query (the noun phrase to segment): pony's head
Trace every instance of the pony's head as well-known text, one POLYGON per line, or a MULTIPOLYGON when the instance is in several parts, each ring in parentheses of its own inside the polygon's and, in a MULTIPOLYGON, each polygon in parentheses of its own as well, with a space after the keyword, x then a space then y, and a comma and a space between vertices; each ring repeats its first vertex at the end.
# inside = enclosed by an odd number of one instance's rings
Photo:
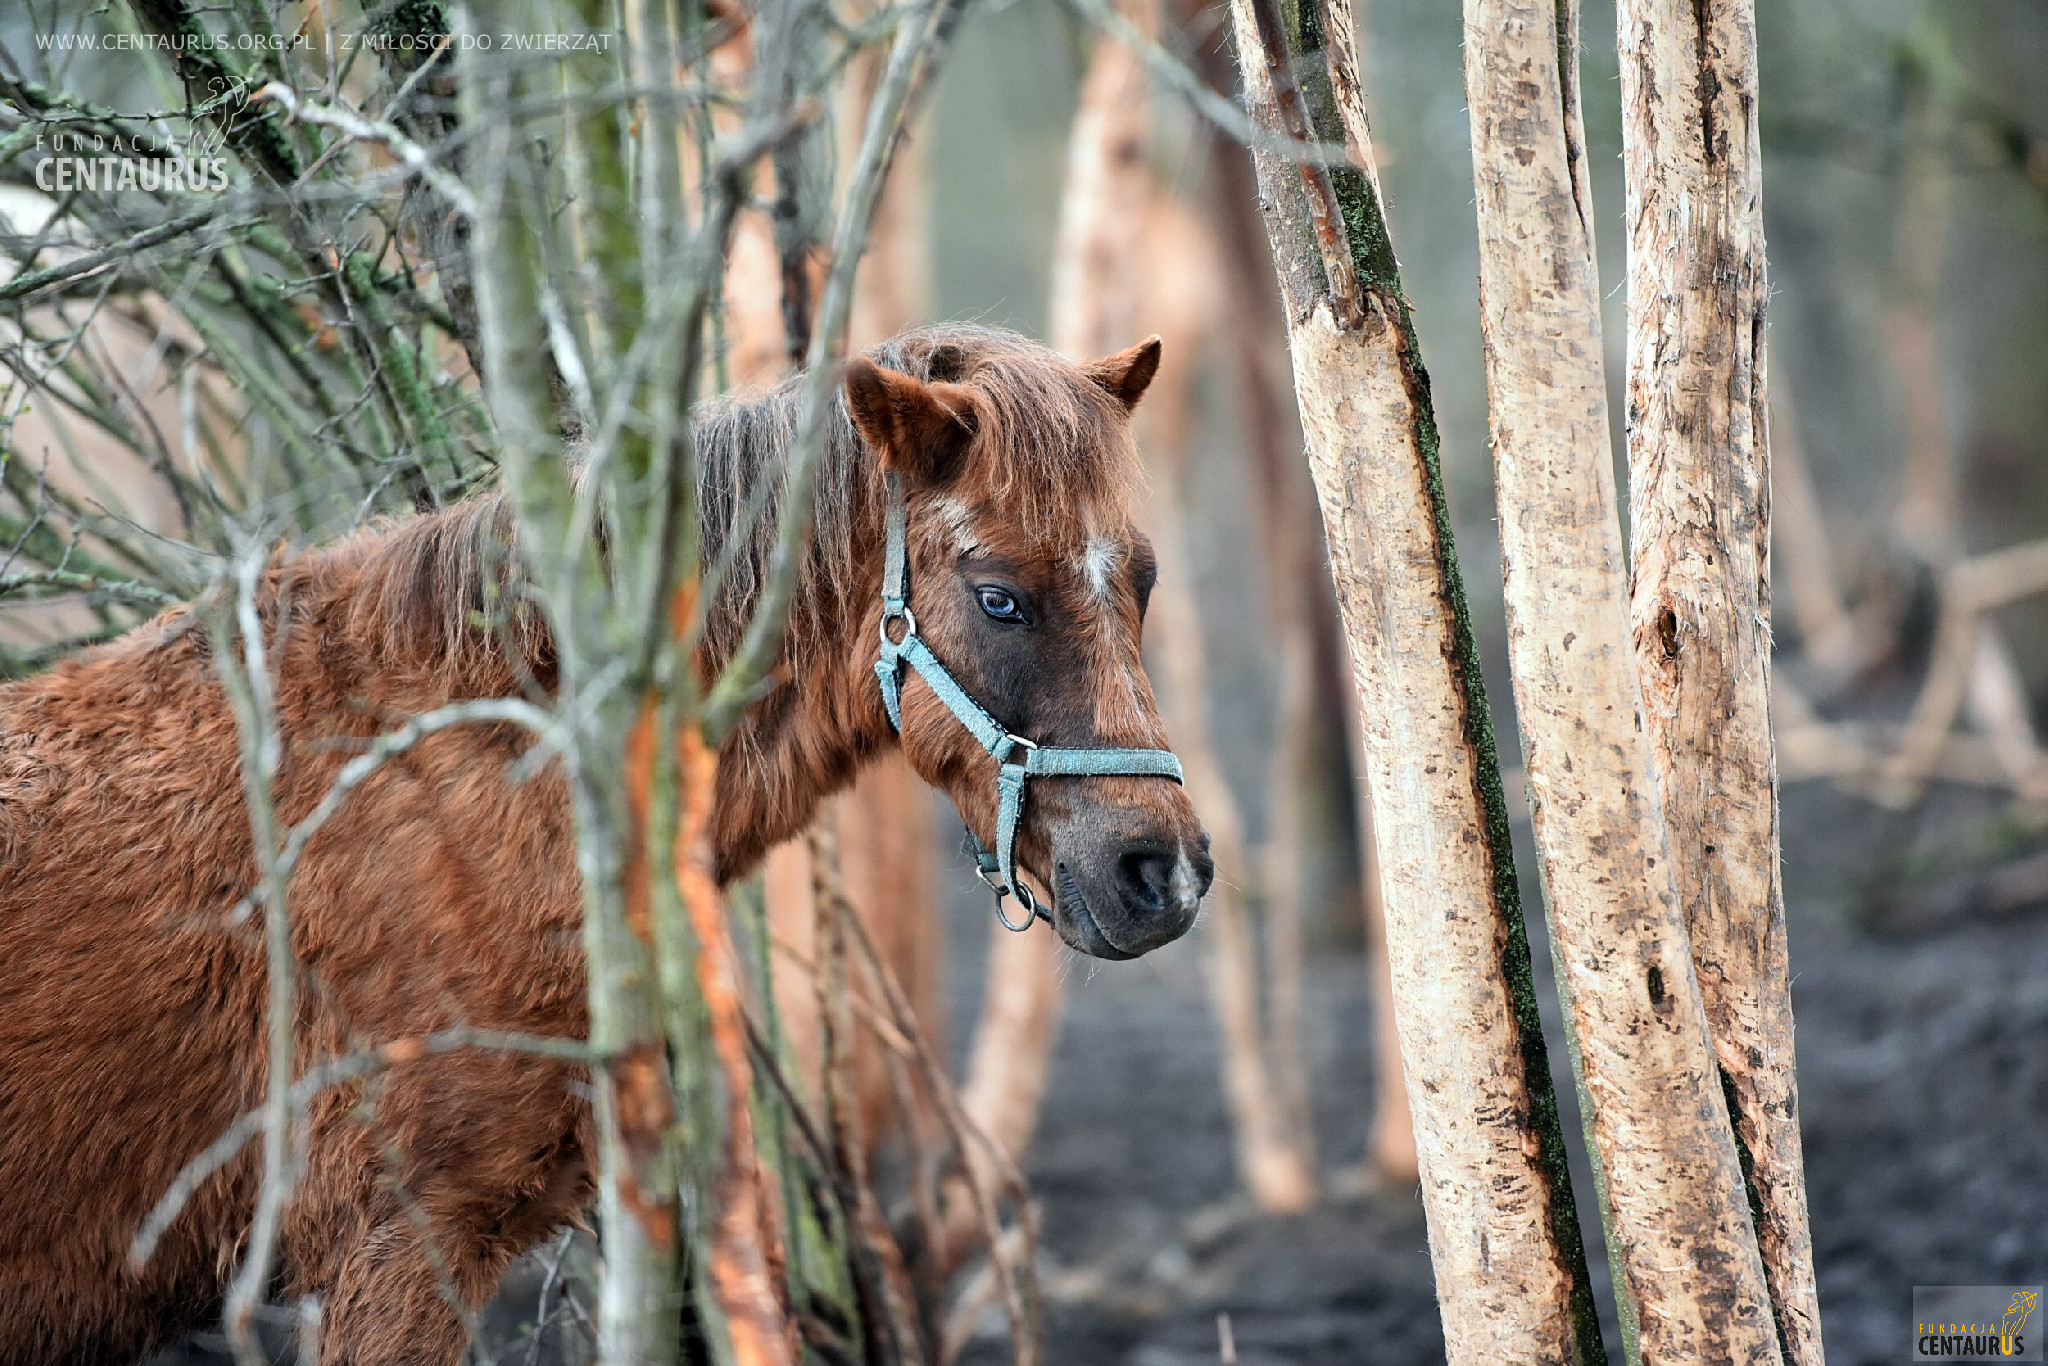
MULTIPOLYGON (((942 335, 917 361, 918 376, 857 357, 846 372, 847 410, 878 465, 900 483, 905 507, 908 586, 918 634, 970 697, 1007 731, 1041 745, 1087 749, 1163 749, 1168 742, 1141 659, 1140 633, 1157 568, 1151 546, 1132 521, 1133 494, 1141 475, 1129 417, 1160 363, 1157 338, 1099 361, 1077 365, 1017 337, 1002 347, 949 345, 942 335)), ((1181 784, 1155 775, 1034 778, 1016 844, 1018 866, 1045 888, 1053 927, 1070 946, 1099 958, 1132 958, 1186 933, 1214 874, 1206 835, 1181 784)), ((921 676, 903 672, 901 743, 912 768, 950 796, 983 845, 995 847, 998 823, 997 763, 921 676)), ((884 616, 879 595, 867 601, 864 638, 876 641, 884 616)))

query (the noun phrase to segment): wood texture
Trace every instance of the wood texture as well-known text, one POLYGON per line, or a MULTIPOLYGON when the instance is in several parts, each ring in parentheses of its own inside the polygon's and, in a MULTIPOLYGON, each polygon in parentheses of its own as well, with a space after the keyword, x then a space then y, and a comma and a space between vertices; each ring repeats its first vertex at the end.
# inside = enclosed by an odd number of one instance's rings
POLYGON ((1509 644, 1532 809, 1567 1025, 1572 1032, 1591 1149, 1601 1171, 1604 1221, 1629 1360, 1775 1362, 1778 1358, 1769 1306, 1680 906, 1634 662, 1608 423, 1591 210, 1578 101, 1574 9, 1536 0, 1465 0, 1465 58, 1479 224, 1482 316, 1502 543, 1509 644))
POLYGON ((1821 1351, 1799 1136, 1769 688, 1770 647, 1769 472, 1764 355, 1767 293, 1757 118, 1756 36, 1752 0, 1622 0, 1618 10, 1628 231, 1628 439, 1634 557, 1632 619, 1650 737, 1657 757, 1678 887, 1710 1030, 1748 1163, 1758 1242, 1788 1359, 1818 1363, 1821 1351))
MULTIPOLYGON (((1380 206, 1355 70, 1356 44, 1347 11, 1303 5, 1303 16, 1321 32, 1288 31, 1292 61, 1328 45, 1331 100, 1346 107, 1316 131, 1344 138, 1353 164, 1333 171, 1363 298, 1333 302, 1296 168, 1267 155, 1259 158, 1262 200, 1288 318, 1296 389, 1361 701, 1366 765, 1381 863, 1390 970, 1447 1350, 1452 1362, 1601 1360, 1530 981, 1498 775, 1436 464, 1434 419, 1380 206)), ((1268 0, 1233 0, 1233 17, 1251 108, 1262 127, 1277 126, 1268 70, 1281 67, 1259 38, 1279 26, 1268 0)))

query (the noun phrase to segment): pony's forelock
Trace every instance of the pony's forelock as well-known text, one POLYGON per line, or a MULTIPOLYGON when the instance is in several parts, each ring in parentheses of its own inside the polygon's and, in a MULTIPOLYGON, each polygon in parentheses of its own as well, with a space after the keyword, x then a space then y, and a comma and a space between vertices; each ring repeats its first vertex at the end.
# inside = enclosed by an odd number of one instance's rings
MULTIPOLYGON (((1085 545, 1093 529, 1125 523, 1142 476, 1125 409, 1070 360, 1014 331, 948 323, 907 332, 866 352, 877 365, 926 381, 967 385, 973 392, 979 429, 958 473, 939 497, 999 516, 1049 553, 1071 558, 1085 545)), ((728 563, 707 627, 708 654, 717 661, 737 646, 767 573, 781 498, 784 457, 795 434, 801 379, 792 379, 755 398, 719 400, 698 410, 695 427, 700 471, 700 512, 707 566, 728 563)), ((798 598, 812 609, 792 619, 791 652, 798 658, 853 607, 862 567, 859 538, 878 527, 882 479, 876 460, 856 432, 842 394, 836 394, 818 479, 815 530, 798 598)))

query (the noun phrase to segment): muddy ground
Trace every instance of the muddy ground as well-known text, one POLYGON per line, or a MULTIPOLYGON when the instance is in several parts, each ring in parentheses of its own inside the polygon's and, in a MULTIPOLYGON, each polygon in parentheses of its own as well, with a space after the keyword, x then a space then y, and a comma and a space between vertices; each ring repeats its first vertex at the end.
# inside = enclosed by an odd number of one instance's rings
MULTIPOLYGON (((1803 1129, 1826 1351, 1834 1366, 1907 1361, 1914 1284, 2038 1284, 2048 1279, 2048 907, 1971 906, 1973 880, 1928 873, 1928 851, 1960 848, 1985 814, 1965 801, 1900 822, 1827 792, 1793 790, 1786 795, 1787 857, 1803 1129), (1871 925, 1880 905, 1922 924, 1910 934, 1871 925)), ((1028 1172, 1045 1209, 1050 1361, 1063 1366, 1190 1366, 1218 1361, 1218 1314, 1228 1314, 1241 1366, 1420 1365, 1444 1360, 1418 1199, 1412 1191, 1357 1190, 1302 1218, 1250 1218, 1232 1210, 1233 1173, 1199 953, 1177 946, 1135 963, 1076 970, 1043 1132, 1028 1172)), ((1372 1058, 1359 959, 1341 956, 1315 965, 1307 1012, 1316 1067, 1319 1138, 1326 1166, 1354 1164, 1365 1142, 1372 1058)), ((1565 1058, 1553 1008, 1545 1014, 1555 1066, 1565 1058)), ((1609 1313, 1606 1339, 1617 1362, 1620 1342, 1609 1313)), ((1601 1257, 1597 1226, 1588 1225, 1589 1255, 1601 1257)), ((992 1341, 973 1362, 1004 1361, 992 1341)), ((1579 1123, 1567 1083, 1567 1126, 1579 1123)), ((1575 1185, 1591 1190, 1582 1161, 1575 1185)), ((1594 1267, 1605 1302, 1605 1266, 1594 1267)))

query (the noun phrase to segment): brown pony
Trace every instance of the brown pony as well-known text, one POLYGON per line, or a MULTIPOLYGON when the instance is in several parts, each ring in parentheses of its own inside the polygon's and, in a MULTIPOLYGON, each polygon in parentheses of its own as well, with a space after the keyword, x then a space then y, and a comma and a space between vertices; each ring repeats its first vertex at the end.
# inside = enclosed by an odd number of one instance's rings
MULTIPOLYGON (((259 927, 230 917, 255 879, 233 718, 192 612, 177 609, 38 678, 0 688, 0 1363, 129 1362, 217 1315, 252 1222, 258 1168, 247 1150, 200 1186, 143 1268, 129 1265, 130 1241, 184 1168, 263 1098, 265 967, 259 927)), ((875 685, 885 468, 908 488, 910 569, 921 633, 979 701, 1016 732, 1054 745, 1156 747, 1166 744, 1138 651, 1153 558, 1129 517, 1138 466, 1127 417, 1158 365, 1157 340, 1084 366, 1006 332, 953 326, 906 334, 851 364, 821 477, 819 518, 774 690, 721 749, 714 838, 721 877, 740 876, 894 738, 875 685)), ((561 776, 508 773, 530 742, 513 727, 479 725, 442 732, 380 768, 308 847, 292 882, 301 1071, 360 1047, 454 1025, 581 1038, 587 1024, 574 839, 561 776)), ((449 1296, 480 1307, 511 1259, 575 1216, 591 1189, 584 1073, 534 1054, 469 1050, 429 1055, 320 1094, 309 1106, 310 1147, 281 1236, 275 1295, 321 1299, 323 1363, 455 1363, 465 1334, 449 1296)), ((276 794, 283 821, 303 818, 364 741, 448 701, 549 686, 553 663, 545 630, 480 627, 492 585, 513 591, 502 500, 489 498, 347 537, 268 570, 262 598, 286 751, 276 794)), ((1020 864, 1054 894, 1053 927, 1073 947, 1102 957, 1132 957, 1186 932, 1211 875, 1205 837, 1180 786, 1153 777, 1040 780, 1020 839, 1020 864)), ((734 650, 765 573, 773 508, 744 541, 731 532, 753 487, 778 488, 796 414, 794 385, 697 414, 707 562, 731 560, 697 660, 708 679, 734 650)), ((995 764, 917 679, 905 684, 903 749, 920 775, 949 793, 985 843, 994 837, 995 764)))

